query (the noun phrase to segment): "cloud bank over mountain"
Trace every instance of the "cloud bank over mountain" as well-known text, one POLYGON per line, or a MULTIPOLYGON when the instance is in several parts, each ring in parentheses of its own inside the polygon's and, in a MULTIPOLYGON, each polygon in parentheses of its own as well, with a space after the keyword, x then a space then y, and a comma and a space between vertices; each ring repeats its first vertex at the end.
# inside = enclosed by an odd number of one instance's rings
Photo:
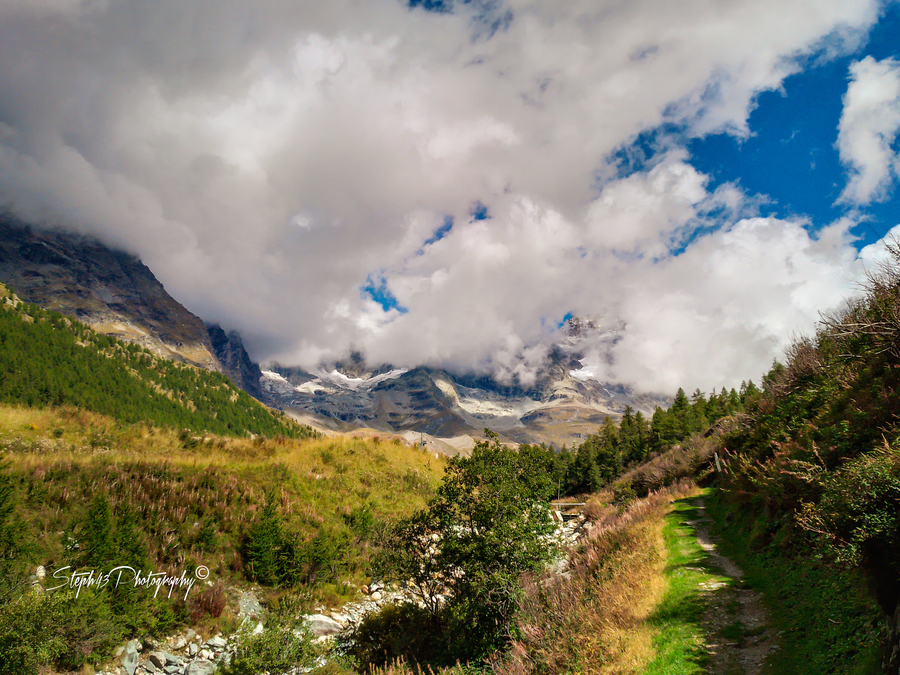
MULTIPOLYGON (((852 217, 832 223, 760 216, 762 196, 744 193, 739 183, 710 188, 710 179, 691 166, 686 140, 720 132, 747 138, 756 94, 776 88, 811 61, 853 53, 879 18, 878 1, 710 0, 546 3, 515 0, 459 3, 439 13, 389 0, 314 2, 156 2, 0 0, 0 203, 24 219, 93 234, 141 256, 174 295, 206 319, 240 331, 255 359, 310 365, 355 347, 377 362, 483 368, 527 379, 540 363, 566 315, 596 316, 621 330, 621 338, 585 361, 598 378, 654 391, 736 384, 763 371, 796 330, 810 330, 818 315, 852 292, 865 267, 851 237, 852 217), (629 160, 639 133, 661 128, 675 131, 657 135, 636 164, 629 160)), ((895 64, 860 62, 853 72, 838 147, 850 173, 845 198, 861 202, 889 191, 897 176, 896 157, 872 140, 897 132, 891 120, 871 124, 859 109, 894 105, 864 97, 866 81, 896 76, 895 64)))

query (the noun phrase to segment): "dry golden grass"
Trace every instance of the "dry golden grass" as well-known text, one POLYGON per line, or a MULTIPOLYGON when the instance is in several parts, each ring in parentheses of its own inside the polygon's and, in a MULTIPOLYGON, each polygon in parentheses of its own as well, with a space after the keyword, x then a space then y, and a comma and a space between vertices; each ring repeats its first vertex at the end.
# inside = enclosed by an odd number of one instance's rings
MULTIPOLYGON (((221 579, 241 571, 240 544, 270 493, 275 493, 285 525, 299 540, 309 540, 322 530, 354 534, 350 526, 353 514, 366 509, 378 527, 423 507, 442 477, 445 459, 401 442, 331 436, 312 439, 264 438, 226 438, 139 425, 123 425, 107 417, 75 408, 42 409, 0 405, 0 452, 18 486, 20 512, 28 527, 27 536, 36 543, 46 565, 68 564, 62 533, 76 537, 95 495, 105 495, 115 511, 136 515, 145 549, 157 565, 205 564, 221 579)), ((353 556, 364 561, 369 546, 378 544, 376 537, 356 542, 353 556)))
POLYGON ((534 579, 527 585, 519 619, 520 636, 509 655, 493 664, 495 675, 522 675, 578 672, 587 675, 620 675, 641 672, 653 656, 653 634, 648 619, 665 592, 664 572, 666 551, 663 537, 664 517, 670 509, 672 500, 693 490, 693 484, 680 484, 623 507, 608 505, 608 495, 600 495, 590 500, 586 512, 590 520, 590 529, 572 554, 568 574, 534 579))
MULTIPOLYGON (((506 654, 497 654, 486 669, 495 675, 554 675, 568 673, 587 675, 624 675, 641 673, 654 656, 653 631, 649 619, 665 593, 666 546, 663 537, 664 518, 671 509, 672 500, 697 492, 693 483, 683 482, 623 507, 609 505, 610 494, 595 495, 590 501, 586 510, 591 522, 589 531, 571 554, 569 569, 562 575, 547 574, 525 580, 525 590, 517 620, 517 637, 506 654)), ((417 671, 402 662, 374 671, 379 675, 414 675, 417 671)), ((441 675, 464 675, 480 668, 457 667, 441 670, 441 675)))

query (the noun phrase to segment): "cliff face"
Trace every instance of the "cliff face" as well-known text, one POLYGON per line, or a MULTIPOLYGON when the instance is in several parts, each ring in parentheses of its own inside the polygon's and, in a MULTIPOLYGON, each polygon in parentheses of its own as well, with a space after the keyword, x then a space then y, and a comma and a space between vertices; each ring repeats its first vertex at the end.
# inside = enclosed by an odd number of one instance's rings
POLYGON ((139 344, 162 356, 212 370, 221 370, 204 323, 169 295, 147 266, 131 254, 111 249, 94 239, 64 232, 31 228, 8 217, 0 216, 0 281, 9 285, 22 299, 76 318, 90 325, 99 332, 139 344))
POLYGON ((224 373, 228 375, 236 385, 258 400, 268 400, 261 386, 262 373, 258 365, 251 360, 243 345, 239 334, 234 331, 227 333, 218 325, 207 325, 209 338, 215 355, 219 362, 224 373))

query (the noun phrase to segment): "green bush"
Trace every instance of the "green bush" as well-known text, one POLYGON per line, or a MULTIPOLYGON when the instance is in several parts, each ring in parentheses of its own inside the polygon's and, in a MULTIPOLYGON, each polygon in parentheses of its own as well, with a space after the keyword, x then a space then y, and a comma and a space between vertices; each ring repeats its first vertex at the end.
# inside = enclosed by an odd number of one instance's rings
POLYGON ((519 578, 522 573, 539 569, 554 555, 551 534, 556 527, 550 517, 549 500, 554 488, 540 458, 530 452, 522 452, 501 446, 494 435, 494 443, 478 442, 469 458, 457 457, 450 460, 441 486, 427 509, 399 522, 389 536, 385 548, 384 570, 395 579, 412 581, 419 599, 435 617, 445 622, 446 630, 440 638, 446 644, 449 661, 479 659, 504 646, 509 638, 509 630, 520 589, 519 578))
POLYGON ((78 596, 72 591, 43 593, 28 591, 0 609, 0 652, 4 657, 0 662, 0 675, 30 675, 49 665, 62 670, 75 670, 87 664, 97 666, 110 657, 113 649, 125 638, 124 628, 114 615, 103 593, 82 589, 78 596))
POLYGON ((263 616, 264 630, 260 633, 254 634, 255 624, 246 621, 237 634, 237 649, 230 662, 221 664, 220 672, 224 675, 257 675, 264 672, 277 673, 286 672, 296 667, 309 668, 314 664, 317 656, 312 635, 301 615, 300 608, 295 599, 288 596, 281 601, 275 611, 269 612, 263 616))
POLYGON ((385 605, 380 611, 368 614, 349 638, 348 653, 354 657, 365 672, 390 664, 399 659, 415 663, 429 663, 441 661, 443 647, 439 637, 445 632, 441 616, 411 603, 385 605))

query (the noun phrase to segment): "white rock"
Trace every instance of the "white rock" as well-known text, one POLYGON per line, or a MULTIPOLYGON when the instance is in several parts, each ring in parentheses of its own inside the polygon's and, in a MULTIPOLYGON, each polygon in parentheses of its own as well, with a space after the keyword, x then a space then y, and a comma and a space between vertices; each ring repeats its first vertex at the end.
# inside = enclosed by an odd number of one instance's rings
POLYGON ((331 612, 329 616, 335 621, 343 625, 345 625, 350 621, 350 617, 346 614, 335 612, 331 612))
POLYGON ((341 632, 342 628, 341 624, 327 616, 319 614, 307 615, 304 617, 309 624, 311 632, 316 636, 331 635, 341 632))
POLYGON ((185 675, 212 675, 216 669, 216 664, 208 660, 198 659, 189 664, 185 671, 185 675))

